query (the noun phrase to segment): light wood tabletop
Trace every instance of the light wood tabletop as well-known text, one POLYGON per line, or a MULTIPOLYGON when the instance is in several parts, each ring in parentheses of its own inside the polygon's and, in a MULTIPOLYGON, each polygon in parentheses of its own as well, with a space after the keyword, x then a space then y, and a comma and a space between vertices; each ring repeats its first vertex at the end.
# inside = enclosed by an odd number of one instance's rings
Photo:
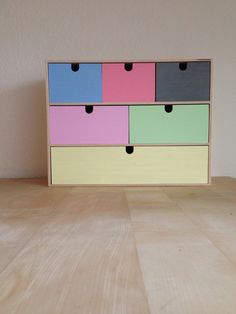
POLYGON ((48 187, 45 179, 0 180, 0 314, 157 314, 161 313, 186 314, 236 314, 236 179, 228 177, 214 178, 212 185, 193 187, 48 187))

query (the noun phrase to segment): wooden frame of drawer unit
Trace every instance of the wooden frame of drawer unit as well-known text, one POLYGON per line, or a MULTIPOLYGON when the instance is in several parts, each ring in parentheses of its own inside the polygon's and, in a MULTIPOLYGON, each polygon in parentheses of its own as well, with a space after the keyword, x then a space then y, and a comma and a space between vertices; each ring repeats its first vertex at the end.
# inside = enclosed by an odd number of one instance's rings
MULTIPOLYGON (((94 106, 113 105, 117 106, 132 105, 138 106, 147 104, 147 102, 121 102, 123 103, 114 102, 104 103, 106 102, 95 103, 51 103, 49 101, 48 76, 48 63, 92 63, 90 64, 99 63, 145 63, 178 62, 191 62, 206 61, 210 62, 210 75, 209 96, 209 100, 201 101, 162 101, 148 102, 148 105, 188 105, 209 104, 209 133, 208 135, 209 139, 208 143, 191 145, 191 143, 187 144, 164 144, 158 145, 142 144, 138 144, 132 145, 133 147, 146 146, 208 146, 208 183, 188 184, 124 184, 92 184, 88 184, 91 186, 190 186, 207 185, 211 183, 211 144, 210 146, 212 135, 212 101, 213 79, 213 60, 210 58, 185 58, 183 59, 175 59, 145 60, 147 59, 132 60, 128 59, 124 60, 98 60, 94 61, 86 60, 76 60, 72 59, 64 60, 47 60, 45 65, 46 67, 46 106, 47 128, 47 162, 48 182, 48 186, 78 186, 78 184, 52 184, 51 171, 51 147, 57 146, 58 147, 69 146, 67 147, 76 146, 97 146, 102 147, 109 146, 113 147, 118 146, 125 146, 121 145, 50 145, 49 136, 49 113, 48 115, 49 106, 59 106, 63 105, 78 106, 76 105, 85 106, 94 106)), ((79 185, 82 186, 88 186, 88 185, 79 185)))

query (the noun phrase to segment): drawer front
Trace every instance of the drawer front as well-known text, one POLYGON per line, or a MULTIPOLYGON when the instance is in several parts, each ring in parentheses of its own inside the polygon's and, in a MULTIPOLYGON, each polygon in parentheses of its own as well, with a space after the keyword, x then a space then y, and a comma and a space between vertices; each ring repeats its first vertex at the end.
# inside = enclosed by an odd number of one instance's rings
POLYGON ((155 100, 155 63, 133 63, 129 64, 121 63, 108 63, 102 65, 103 94, 103 101, 106 102, 141 102, 145 101, 154 102, 155 100))
POLYGON ((161 147, 134 147, 134 152, 131 154, 127 154, 124 147, 51 147, 52 184, 142 184, 203 184, 208 183, 208 146, 180 146, 176 147, 172 146, 168 147, 163 146, 161 147))
POLYGON ((194 144, 198 143, 203 144, 208 143, 209 106, 206 104, 201 105, 184 105, 162 106, 130 106, 130 142, 134 144, 183 144, 189 143, 194 144), (171 112, 165 112, 171 110, 171 112))
POLYGON ((51 106, 49 110, 50 138, 50 143, 53 144, 94 144, 128 144, 128 106, 92 106, 92 113, 86 113, 86 106, 51 106))
POLYGON ((200 62, 188 62, 186 63, 170 62, 156 63, 156 101, 204 101, 209 100, 210 96, 210 61, 202 61, 200 62))
POLYGON ((64 63, 50 63, 48 66, 48 78, 49 98, 49 102, 55 103, 59 103, 88 102, 101 102, 102 98, 102 68, 101 64, 79 64, 79 69, 76 64, 64 63))

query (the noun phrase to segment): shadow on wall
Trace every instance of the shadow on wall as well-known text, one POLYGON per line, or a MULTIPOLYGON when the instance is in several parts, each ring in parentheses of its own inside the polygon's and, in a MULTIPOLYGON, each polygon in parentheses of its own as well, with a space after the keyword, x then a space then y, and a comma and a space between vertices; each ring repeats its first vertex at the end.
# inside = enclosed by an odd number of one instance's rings
POLYGON ((46 176, 47 155, 46 138, 46 102, 45 81, 37 81, 33 83, 15 88, 4 89, 0 96, 0 114, 1 118, 0 129, 0 141, 1 145, 0 156, 1 163, 0 168, 0 177, 6 178, 33 177, 42 177, 46 176))

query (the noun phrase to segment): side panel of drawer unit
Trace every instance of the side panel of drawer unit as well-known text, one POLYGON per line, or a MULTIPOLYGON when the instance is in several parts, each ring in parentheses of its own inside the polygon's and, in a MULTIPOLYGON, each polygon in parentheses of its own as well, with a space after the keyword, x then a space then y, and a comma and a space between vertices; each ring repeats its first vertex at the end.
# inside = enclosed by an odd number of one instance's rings
POLYGON ((209 113, 209 104, 194 105, 195 105, 151 106, 146 105, 144 106, 131 106, 129 118, 130 122, 130 142, 133 144, 184 144, 188 143, 195 144, 204 144, 208 143, 209 113))
POLYGON ((162 146, 160 147, 134 147, 133 154, 127 154, 124 147, 51 147, 51 156, 52 184, 113 184, 142 185, 149 184, 153 185, 184 184, 208 184, 208 146, 170 146, 168 147, 162 146))

